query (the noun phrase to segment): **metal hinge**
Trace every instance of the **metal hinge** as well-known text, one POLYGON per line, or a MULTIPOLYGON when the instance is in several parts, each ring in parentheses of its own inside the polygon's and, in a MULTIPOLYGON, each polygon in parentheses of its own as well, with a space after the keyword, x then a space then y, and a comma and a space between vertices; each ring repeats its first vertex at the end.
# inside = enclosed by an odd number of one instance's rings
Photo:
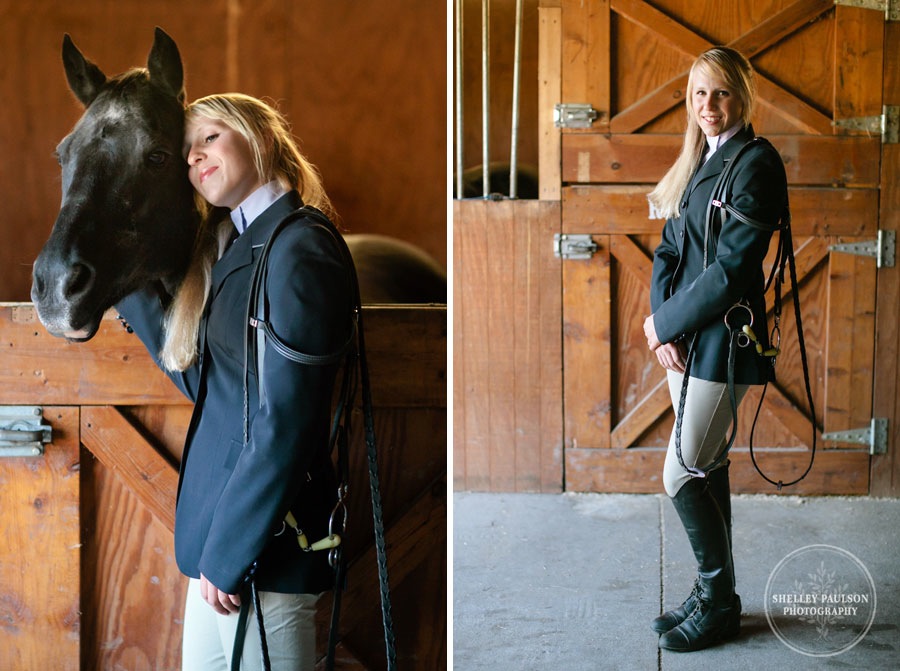
POLYGON ((52 442, 52 428, 48 425, 43 424, 42 408, 31 406, 0 406, 0 457, 11 457, 40 456, 44 454, 44 444, 52 442))
POLYGON ((563 259, 589 259, 597 252, 598 248, 597 244, 593 241, 591 235, 554 234, 554 256, 563 259))
POLYGON ((876 10, 885 12, 885 21, 896 21, 900 20, 900 0, 835 0, 833 4, 843 6, 856 7, 876 10))
POLYGON ((554 107, 554 123, 557 128, 590 128, 595 120, 601 116, 599 112, 593 108, 590 104, 580 104, 571 103, 567 104, 556 104, 554 107))
POLYGON ((859 117, 837 120, 831 122, 835 127, 881 135, 882 144, 900 144, 900 106, 892 105, 884 105, 882 114, 877 116, 859 117))
POLYGON ((887 454, 888 434, 888 418, 872 418, 870 427, 837 432, 823 433, 821 437, 825 440, 869 445, 870 455, 887 454))
POLYGON ((895 266, 896 232, 891 230, 878 230, 878 239, 852 243, 841 243, 830 245, 828 250, 866 256, 875 257, 877 269, 885 267, 891 268, 895 266))

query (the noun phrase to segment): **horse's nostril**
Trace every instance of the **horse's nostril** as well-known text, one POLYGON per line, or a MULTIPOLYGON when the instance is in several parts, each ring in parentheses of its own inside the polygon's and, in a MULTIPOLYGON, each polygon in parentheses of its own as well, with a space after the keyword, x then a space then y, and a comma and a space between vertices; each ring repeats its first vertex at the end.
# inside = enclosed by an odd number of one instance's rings
POLYGON ((33 275, 33 283, 34 291, 39 295, 44 295, 44 290, 45 284, 42 278, 39 274, 35 273, 33 275))
POLYGON ((71 271, 65 285, 64 295, 66 299, 70 299, 76 296, 84 293, 92 286, 94 278, 94 272, 90 267, 81 263, 75 263, 72 267, 71 271))

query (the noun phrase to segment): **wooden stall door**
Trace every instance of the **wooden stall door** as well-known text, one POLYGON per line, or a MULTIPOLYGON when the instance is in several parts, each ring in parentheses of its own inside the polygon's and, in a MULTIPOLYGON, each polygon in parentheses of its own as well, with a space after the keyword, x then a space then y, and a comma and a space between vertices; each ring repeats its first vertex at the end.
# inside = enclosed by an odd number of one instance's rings
MULTIPOLYGON (((599 115, 590 130, 565 129, 561 136, 562 233, 590 235, 598 250, 590 260, 563 260, 564 412, 566 490, 660 492, 662 463, 673 417, 663 370, 647 350, 641 324, 648 313, 652 254, 664 223, 650 212, 645 196, 678 154, 684 127, 684 99, 689 67, 696 55, 714 44, 732 45, 749 57, 758 74, 759 104, 753 120, 756 132, 771 139, 785 161, 789 181, 804 330, 810 361, 818 451, 812 473, 789 493, 832 494, 869 492, 869 448, 822 440, 822 433, 868 427, 872 413, 877 267, 874 259, 830 251, 831 244, 875 239, 878 230, 881 142, 880 131, 852 129, 861 117, 878 117, 882 112, 884 12, 841 6, 830 0, 744 0, 725 4, 714 0, 592 0, 562 1, 562 103, 590 103, 599 115)), ((753 442, 761 468, 775 480, 790 481, 803 472, 809 460, 812 434, 792 316, 793 292, 785 304, 784 349, 778 361, 778 383, 770 386, 753 442)), ((746 447, 759 393, 752 392, 742 406, 732 474, 737 491, 776 491, 754 472, 746 447)))
POLYGON ((79 671, 80 584, 79 517, 79 468, 78 411, 72 408, 45 407, 42 423, 54 426, 54 441, 41 457, 3 457, 0 461, 0 521, 2 528, 0 547, 0 669, 58 669, 62 671, 79 671))
MULTIPOLYGON (((38 324, 33 305, 0 303, 0 345, 5 357, 0 373, 0 405, 42 405, 44 422, 54 431, 43 456, 0 459, 0 669, 32 669, 166 671, 179 669, 186 581, 175 565, 173 535, 178 463, 192 408, 172 383, 157 369, 139 341, 108 313, 97 336, 87 344, 71 344, 52 337, 38 324)), ((446 658, 446 311, 445 307, 366 306, 364 313, 375 420, 398 663, 402 667, 443 668, 446 658), (402 356, 397 354, 397 342, 404 343, 402 356)), ((339 626, 338 669, 383 669, 384 651, 362 416, 356 408, 350 451, 349 532, 345 551, 350 566, 339 626)), ((322 598, 317 612, 318 652, 323 656, 330 622, 331 598, 322 598)))

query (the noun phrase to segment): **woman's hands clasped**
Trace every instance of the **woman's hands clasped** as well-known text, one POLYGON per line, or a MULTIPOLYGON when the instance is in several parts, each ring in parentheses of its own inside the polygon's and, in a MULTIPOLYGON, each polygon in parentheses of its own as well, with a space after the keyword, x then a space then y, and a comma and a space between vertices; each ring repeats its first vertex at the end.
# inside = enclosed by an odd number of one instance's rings
POLYGON ((241 601, 239 595, 233 594, 228 594, 219 589, 214 585, 201 573, 200 580, 200 589, 202 598, 220 615, 226 615, 237 613, 240 609, 241 601))
POLYGON ((657 336, 652 314, 645 319, 643 326, 644 332, 647 339, 649 349, 655 353, 660 364, 664 368, 679 373, 684 373, 684 367, 687 352, 683 342, 673 343, 661 343, 657 336))

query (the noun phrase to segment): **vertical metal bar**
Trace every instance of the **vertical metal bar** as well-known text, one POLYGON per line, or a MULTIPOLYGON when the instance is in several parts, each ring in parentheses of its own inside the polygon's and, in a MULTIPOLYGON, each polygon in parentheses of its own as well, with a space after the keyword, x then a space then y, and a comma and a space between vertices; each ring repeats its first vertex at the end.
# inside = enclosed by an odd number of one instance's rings
POLYGON ((489 71, 490 63, 489 47, 490 43, 489 37, 490 25, 490 0, 482 0, 482 138, 483 152, 482 160, 483 170, 483 197, 486 199, 490 197, 490 185, 489 162, 490 152, 489 148, 490 140, 490 114, 489 105, 490 101, 489 86, 490 75, 489 71))
POLYGON ((522 13, 523 0, 516 0, 514 59, 512 101, 512 114, 510 160, 509 195, 510 199, 517 199, 517 164, 519 121, 519 114, 521 49, 522 13))
POLYGON ((456 199, 464 199, 464 187, 463 172, 464 168, 463 99, 463 4, 464 0, 456 0, 455 5, 456 22, 455 41, 455 65, 456 69, 455 76, 456 102, 456 199))

